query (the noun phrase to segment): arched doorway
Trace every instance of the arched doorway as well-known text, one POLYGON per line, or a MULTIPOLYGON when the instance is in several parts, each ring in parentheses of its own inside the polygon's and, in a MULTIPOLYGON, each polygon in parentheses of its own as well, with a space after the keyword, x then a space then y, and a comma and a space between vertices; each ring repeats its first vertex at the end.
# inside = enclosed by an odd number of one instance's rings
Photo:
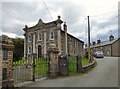
POLYGON ((42 56, 42 48, 40 44, 38 47, 38 58, 41 58, 42 56))

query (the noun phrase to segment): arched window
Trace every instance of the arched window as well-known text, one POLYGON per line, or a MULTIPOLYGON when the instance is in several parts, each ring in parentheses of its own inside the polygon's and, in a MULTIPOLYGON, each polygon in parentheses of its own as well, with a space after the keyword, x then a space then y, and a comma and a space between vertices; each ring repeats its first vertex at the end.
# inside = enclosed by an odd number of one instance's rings
POLYGON ((50 31, 50 40, 54 40, 54 31, 50 31))

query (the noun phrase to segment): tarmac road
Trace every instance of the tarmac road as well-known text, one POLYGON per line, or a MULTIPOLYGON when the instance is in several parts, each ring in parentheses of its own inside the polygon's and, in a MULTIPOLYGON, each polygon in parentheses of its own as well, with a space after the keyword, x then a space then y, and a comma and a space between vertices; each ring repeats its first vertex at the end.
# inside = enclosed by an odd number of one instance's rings
POLYGON ((55 79, 52 79, 34 82, 32 84, 25 86, 28 87, 118 87, 118 57, 107 57, 100 59, 101 58, 96 59, 98 64, 97 65, 94 69, 87 74, 86 74, 82 76, 67 77, 55 79))

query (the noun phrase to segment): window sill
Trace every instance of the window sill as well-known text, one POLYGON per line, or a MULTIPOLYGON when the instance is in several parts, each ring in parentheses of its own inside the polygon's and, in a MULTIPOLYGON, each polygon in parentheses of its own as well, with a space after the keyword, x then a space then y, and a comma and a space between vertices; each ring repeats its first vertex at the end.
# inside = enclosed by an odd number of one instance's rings
POLYGON ((30 57, 32 54, 33 53, 28 53, 28 57, 30 57))
POLYGON ((54 39, 50 39, 48 40, 54 41, 54 39))
POLYGON ((41 40, 36 40, 39 41, 43 41, 41 40))
POLYGON ((8 63, 9 62, 8 58, 7 60, 2 59, 4 60, 2 61, 8 63))

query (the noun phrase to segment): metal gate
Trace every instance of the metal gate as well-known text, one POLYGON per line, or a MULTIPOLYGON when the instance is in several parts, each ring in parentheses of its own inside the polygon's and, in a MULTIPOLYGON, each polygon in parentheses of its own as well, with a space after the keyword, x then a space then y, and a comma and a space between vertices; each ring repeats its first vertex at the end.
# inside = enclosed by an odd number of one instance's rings
POLYGON ((31 81, 32 79, 32 73, 33 69, 32 64, 32 59, 30 56, 29 58, 20 60, 15 62, 13 62, 13 77, 15 86, 17 84, 18 84, 22 83, 26 81, 31 81))
POLYGON ((48 72, 48 60, 44 58, 39 58, 35 60, 35 77, 36 79, 44 77, 46 77, 48 72))
POLYGON ((32 55, 26 59, 18 60, 20 61, 13 62, 13 74, 14 84, 17 85, 23 83, 27 81, 35 81, 35 79, 44 78, 42 77, 47 77, 48 67, 48 60, 44 58, 37 58, 36 55, 32 55))

